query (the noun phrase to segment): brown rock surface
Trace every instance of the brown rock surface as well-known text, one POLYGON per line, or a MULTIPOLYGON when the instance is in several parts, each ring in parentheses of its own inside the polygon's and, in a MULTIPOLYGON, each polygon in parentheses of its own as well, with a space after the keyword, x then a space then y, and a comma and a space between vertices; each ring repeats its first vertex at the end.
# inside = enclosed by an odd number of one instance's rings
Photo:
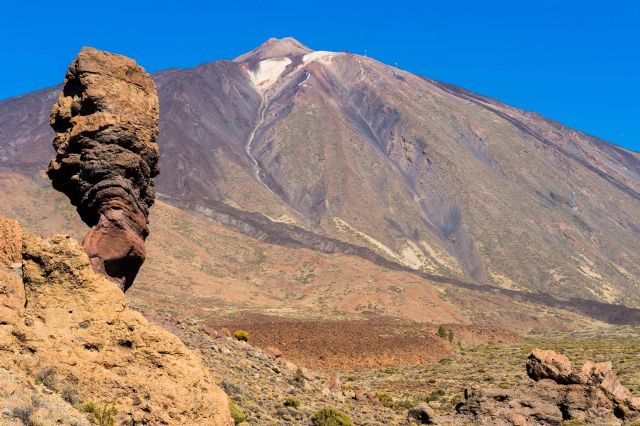
POLYGON ((551 350, 534 349, 528 358, 526 367, 528 376, 534 380, 551 379, 557 383, 564 384, 579 383, 583 380, 573 371, 571 362, 566 356, 557 353, 551 350))
POLYGON ((68 69, 63 90, 52 109, 50 123, 56 134, 53 143, 57 157, 51 162, 48 172, 55 188, 67 195, 85 223, 92 227, 83 242, 94 269, 116 281, 124 291, 130 287, 145 258, 144 241, 148 234, 147 219, 150 206, 154 203, 155 191, 152 178, 158 174, 158 148, 156 142, 158 131, 159 106, 155 86, 150 76, 131 59, 90 48, 83 48, 68 69))
POLYGON ((450 419, 456 423, 473 422, 479 424, 508 425, 528 425, 547 424, 558 425, 567 420, 581 420, 591 424, 619 424, 623 421, 640 418, 640 412, 630 391, 622 385, 613 371, 611 362, 599 363, 587 362, 579 372, 574 371, 568 358, 553 351, 535 349, 529 356, 527 364, 527 373, 533 380, 520 385, 515 389, 501 389, 473 386, 465 390, 465 399, 457 408, 459 417, 450 419))
MULTIPOLYGON (((77 401, 113 404, 117 411, 117 424, 181 424, 231 425, 226 394, 217 386, 197 355, 192 352, 176 337, 160 327, 150 323, 139 313, 128 309, 126 298, 116 285, 93 271, 86 254, 74 240, 68 237, 57 236, 44 240, 29 234, 16 241, 16 224, 0 218, 0 248, 9 240, 23 246, 24 267, 21 274, 27 306, 16 315, 16 324, 2 326, 5 345, 0 352, 0 372, 11 372, 19 378, 19 387, 11 395, 28 391, 39 395, 51 391, 60 395, 72 393, 77 401), (47 371, 50 378, 35 386, 35 377, 41 377, 47 371)), ((6 261, 0 261, 0 270, 6 270, 6 261)))
POLYGON ((7 327, 15 323, 20 310, 24 307, 25 299, 24 288, 19 278, 22 258, 21 252, 22 230, 18 223, 13 221, 4 220, 0 222, 0 234, 6 237, 0 240, 0 349, 5 344, 4 340, 7 335, 6 331, 7 327))

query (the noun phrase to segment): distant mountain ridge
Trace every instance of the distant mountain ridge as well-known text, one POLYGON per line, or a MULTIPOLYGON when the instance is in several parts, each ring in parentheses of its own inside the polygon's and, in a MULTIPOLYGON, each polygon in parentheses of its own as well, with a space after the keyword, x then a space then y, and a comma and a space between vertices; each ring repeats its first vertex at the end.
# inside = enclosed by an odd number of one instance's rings
MULTIPOLYGON (((345 53, 314 51, 292 39, 272 40, 232 61, 211 62, 188 69, 173 69, 154 74, 161 104, 159 196, 172 204, 216 218, 225 213, 234 229, 251 233, 247 217, 256 212, 266 218, 255 238, 278 242, 267 235, 294 232, 296 226, 314 238, 303 238, 298 244, 316 249, 332 240, 364 248, 382 259, 435 276, 497 287, 524 294, 540 291, 561 299, 579 298, 640 308, 640 155, 530 113, 450 85, 414 75, 366 57, 345 53)), ((59 88, 52 88, 0 102, 0 170, 32 175, 45 168, 52 154, 48 114, 59 88)))

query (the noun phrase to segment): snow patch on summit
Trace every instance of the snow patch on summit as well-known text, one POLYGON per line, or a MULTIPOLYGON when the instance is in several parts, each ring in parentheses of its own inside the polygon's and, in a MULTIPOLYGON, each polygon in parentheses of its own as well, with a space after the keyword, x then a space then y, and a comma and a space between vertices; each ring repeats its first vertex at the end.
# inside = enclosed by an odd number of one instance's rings
POLYGON ((274 84, 285 69, 292 61, 287 57, 282 58, 277 58, 264 60, 259 63, 256 71, 249 71, 249 75, 252 82, 256 88, 260 93, 264 93, 268 89, 274 84))
POLYGON ((325 51, 314 51, 312 52, 304 55, 303 58, 303 62, 306 64, 314 61, 321 58, 331 57, 335 56, 335 52, 325 51))

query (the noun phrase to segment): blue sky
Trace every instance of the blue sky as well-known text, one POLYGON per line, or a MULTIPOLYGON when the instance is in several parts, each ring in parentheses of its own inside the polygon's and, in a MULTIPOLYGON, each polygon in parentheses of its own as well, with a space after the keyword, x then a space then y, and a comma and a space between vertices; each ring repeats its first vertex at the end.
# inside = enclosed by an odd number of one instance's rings
POLYGON ((189 66, 224 58, 230 59, 264 42, 267 38, 291 36, 317 50, 346 50, 362 53, 412 72, 455 84, 541 114, 634 150, 640 149, 640 2, 630 1, 479 1, 314 1, 180 1, 54 1, 4 0, 0 17, 0 100, 60 83, 67 66, 81 47, 87 45, 131 56, 150 71, 189 66))

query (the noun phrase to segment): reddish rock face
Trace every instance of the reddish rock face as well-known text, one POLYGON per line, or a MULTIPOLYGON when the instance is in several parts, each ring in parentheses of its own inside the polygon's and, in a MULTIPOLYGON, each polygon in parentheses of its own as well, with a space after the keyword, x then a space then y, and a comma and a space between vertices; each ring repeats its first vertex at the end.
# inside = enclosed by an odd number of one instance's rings
POLYGON ((157 143, 159 107, 155 86, 150 76, 131 59, 89 48, 83 48, 68 69, 63 90, 52 110, 50 123, 56 134, 53 144, 57 157, 51 162, 48 172, 54 187, 67 195, 85 223, 92 227, 82 243, 89 256, 93 268, 117 283, 125 291, 131 286, 145 258, 144 241, 148 234, 148 214, 150 206, 154 203, 155 191, 152 178, 158 174, 158 150, 157 143))

